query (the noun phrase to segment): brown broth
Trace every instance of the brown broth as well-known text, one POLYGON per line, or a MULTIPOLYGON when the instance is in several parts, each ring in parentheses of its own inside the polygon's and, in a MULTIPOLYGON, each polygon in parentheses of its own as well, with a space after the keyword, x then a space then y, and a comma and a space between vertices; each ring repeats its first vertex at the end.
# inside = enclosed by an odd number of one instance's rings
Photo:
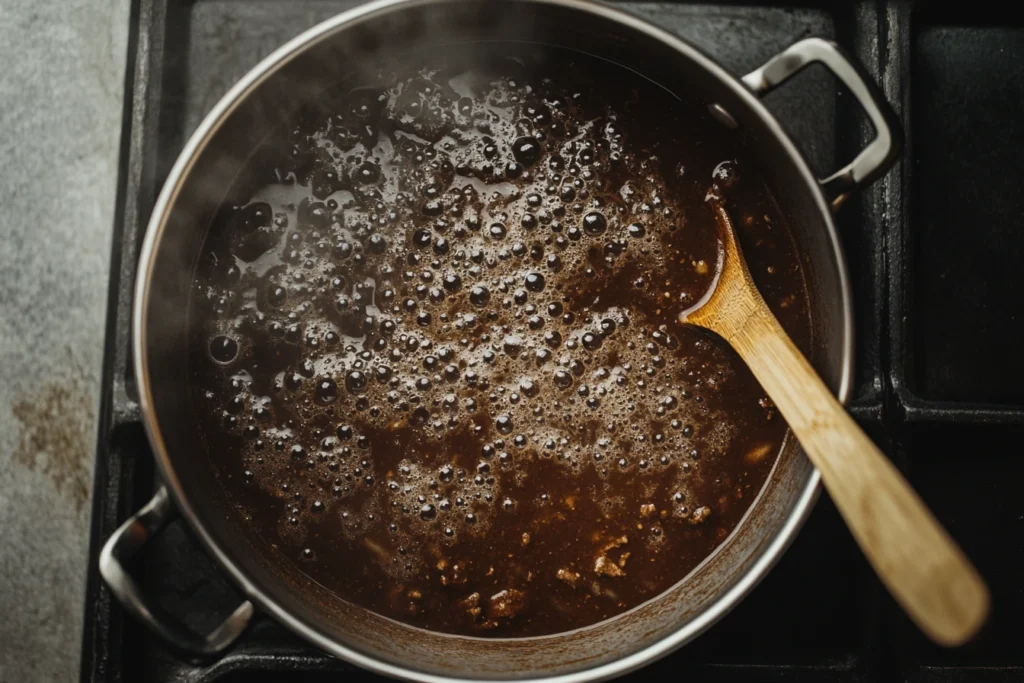
POLYGON ((513 60, 467 70, 434 69, 331 96, 276 133, 253 162, 244 206, 226 206, 214 225, 195 280, 190 365, 194 407, 225 492, 247 527, 319 583, 341 597, 403 622, 443 632, 510 637, 544 635, 596 623, 653 598, 679 581, 728 536, 759 492, 778 454, 787 428, 748 370, 721 338, 678 324, 676 314, 699 298, 711 283, 717 247, 715 219, 703 200, 713 178, 728 188, 728 200, 755 277, 783 324, 803 347, 809 335, 805 286, 787 223, 745 155, 741 138, 723 130, 704 112, 630 72, 592 58, 556 52, 529 66, 513 60))

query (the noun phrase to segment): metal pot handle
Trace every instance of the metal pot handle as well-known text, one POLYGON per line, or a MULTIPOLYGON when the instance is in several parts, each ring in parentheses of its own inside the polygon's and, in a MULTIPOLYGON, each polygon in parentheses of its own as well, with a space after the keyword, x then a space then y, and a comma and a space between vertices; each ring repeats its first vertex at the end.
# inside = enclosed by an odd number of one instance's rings
POLYGON ((896 160, 902 145, 902 131, 897 118, 879 89, 835 43, 819 38, 808 38, 794 44, 742 78, 745 85, 758 95, 767 93, 810 64, 818 62, 825 66, 848 88, 868 116, 876 134, 872 142, 860 152, 854 160, 828 177, 819 181, 826 193, 835 197, 832 201, 833 208, 838 208, 856 188, 871 182, 888 170, 896 160))
POLYGON ((111 537, 103 547, 99 560, 99 567, 102 577, 124 609, 179 651, 198 658, 208 657, 219 654, 228 648, 246 629, 254 614, 254 607, 250 601, 244 601, 224 622, 208 635, 195 634, 183 625, 155 611, 135 580, 125 570, 123 564, 133 556, 176 515, 166 487, 161 486, 154 496, 138 513, 127 520, 111 537))

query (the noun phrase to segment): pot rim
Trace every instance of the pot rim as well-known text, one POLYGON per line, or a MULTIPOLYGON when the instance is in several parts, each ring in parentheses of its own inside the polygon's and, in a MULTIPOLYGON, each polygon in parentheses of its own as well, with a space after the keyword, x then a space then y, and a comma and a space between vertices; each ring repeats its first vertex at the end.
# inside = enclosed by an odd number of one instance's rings
MULTIPOLYGON (((251 600, 280 623, 326 652, 372 672, 394 678, 431 683, 459 683, 476 680, 503 681, 441 675, 375 658, 329 637, 314 625, 296 617, 253 582, 216 542, 184 494, 156 420, 146 349, 146 314, 149 304, 152 276, 171 207, 178 198, 183 182, 197 158, 226 119, 251 92, 303 51, 355 23, 366 21, 402 8, 441 3, 456 3, 468 0, 376 0, 337 15, 305 31, 270 54, 238 81, 217 103, 188 140, 172 168, 153 207, 139 257, 132 313, 133 367, 138 389, 141 418, 159 470, 176 506, 207 551, 251 600)), ((629 12, 591 0, 515 0, 527 4, 554 5, 616 22, 674 49, 708 71, 735 94, 778 139, 812 193, 824 222, 837 268, 841 299, 842 349, 838 399, 845 404, 850 391, 853 368, 853 312, 847 264, 829 206, 817 178, 777 120, 745 85, 735 76, 680 37, 629 12)), ((602 665, 554 675, 512 680, 540 683, 584 683, 608 679, 633 671, 669 653, 696 638, 732 609, 772 568, 805 522, 820 492, 820 473, 814 469, 783 527, 745 574, 701 614, 657 642, 602 665)))

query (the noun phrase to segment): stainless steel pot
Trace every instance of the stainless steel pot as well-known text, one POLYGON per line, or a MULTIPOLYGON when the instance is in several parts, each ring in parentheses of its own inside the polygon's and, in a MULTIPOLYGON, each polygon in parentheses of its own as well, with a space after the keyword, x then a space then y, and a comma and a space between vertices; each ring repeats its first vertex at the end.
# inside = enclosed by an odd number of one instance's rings
POLYGON ((484 639, 437 634, 398 623, 337 599, 290 565, 261 551, 235 527, 197 433, 186 386, 186 311, 191 277, 215 209, 253 148, 287 114, 323 88, 348 78, 358 65, 456 42, 492 50, 494 41, 540 42, 580 50, 626 65, 674 91, 710 106, 722 122, 746 137, 779 203, 790 219, 809 284, 813 332, 812 362, 842 400, 847 397, 852 370, 852 315, 846 268, 830 210, 858 185, 873 179, 893 163, 900 138, 883 101, 835 46, 819 39, 803 40, 739 80, 682 40, 625 12, 587 0, 506 0, 500 3, 475 0, 380 0, 332 19, 299 36, 259 64, 219 102, 186 145, 156 203, 141 252, 134 311, 134 361, 144 422, 165 484, 150 503, 116 532, 101 552, 101 574, 125 609, 181 650, 198 655, 216 655, 239 636, 258 609, 328 652, 383 675, 440 683, 465 679, 530 679, 574 683, 611 677, 642 666, 696 637, 734 606, 768 572, 800 527, 818 495, 819 476, 790 438, 766 485, 742 523, 713 555, 670 591, 618 617, 571 633, 525 639, 484 639), (199 636, 157 614, 122 564, 178 511, 248 599, 217 630, 199 636), (844 82, 869 115, 878 136, 852 163, 822 181, 814 176, 782 128, 757 98, 811 62, 820 62, 844 82))

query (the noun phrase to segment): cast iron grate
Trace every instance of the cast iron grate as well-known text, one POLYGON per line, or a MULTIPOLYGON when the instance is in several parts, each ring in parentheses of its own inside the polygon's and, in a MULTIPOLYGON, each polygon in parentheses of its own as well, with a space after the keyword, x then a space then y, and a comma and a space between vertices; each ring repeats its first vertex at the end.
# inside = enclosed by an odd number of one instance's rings
MULTIPOLYGON (((931 646, 898 610, 871 572, 825 496, 795 543, 758 589, 718 625, 692 644, 633 676, 687 676, 720 681, 1022 680, 1024 671, 1014 619, 1024 607, 1024 502, 1017 489, 1024 467, 1017 447, 1024 435, 1024 398, 1018 382, 1024 368, 1014 346, 1024 329, 1019 303, 1023 278, 1016 266, 1024 249, 1024 176, 1017 158, 1024 87, 1024 25, 1005 25, 1011 15, 972 7, 934 13, 894 0, 850 3, 743 4, 625 3, 630 8, 698 45, 738 75, 809 34, 833 38, 860 59, 903 119, 909 143, 898 169, 844 207, 838 219, 852 274, 857 321, 857 365, 852 410, 871 435, 899 465, 989 579, 996 607, 989 628, 975 643, 952 652, 931 646)), ((320 653, 267 619, 256 624, 227 656, 203 667, 181 660, 123 614, 97 576, 96 559, 103 540, 154 491, 155 475, 138 412, 130 366, 130 306, 139 245, 157 190, 188 135, 222 94, 263 56, 310 25, 354 5, 358 0, 135 0, 132 7, 126 104, 95 491, 82 670, 82 682, 317 681, 378 678, 320 653)), ((138 561, 138 575, 163 606, 200 631, 214 625, 236 605, 239 598, 179 521, 168 528, 138 561)), ((817 170, 825 173, 855 153, 872 133, 825 72, 810 70, 770 97, 769 103, 817 170)))

